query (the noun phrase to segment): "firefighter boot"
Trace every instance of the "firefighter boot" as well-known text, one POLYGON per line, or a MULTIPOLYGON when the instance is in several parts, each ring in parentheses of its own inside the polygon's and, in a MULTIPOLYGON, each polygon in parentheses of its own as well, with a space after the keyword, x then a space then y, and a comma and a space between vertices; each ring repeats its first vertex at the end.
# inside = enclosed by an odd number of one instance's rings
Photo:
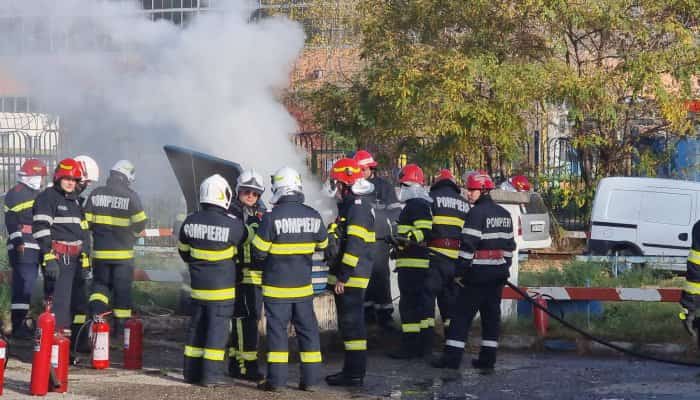
POLYGON ((459 368, 461 363, 461 359, 464 352, 464 349, 449 346, 445 346, 443 353, 440 357, 433 359, 430 363, 431 367, 443 369, 446 368, 455 370, 459 368))
POLYGON ((326 383, 330 386, 343 386, 347 387, 362 386, 363 384, 363 377, 354 377, 347 374, 341 371, 341 372, 327 376, 325 379, 326 383))
POLYGON ((434 328, 430 327, 426 329, 422 329, 420 334, 421 346, 422 354, 424 358, 428 359, 432 359, 433 353, 434 338, 435 334, 434 332, 434 328))
POLYGON ((398 350, 388 353, 388 357, 396 359, 407 359, 420 358, 422 355, 420 344, 420 338, 419 333, 403 333, 401 337, 401 344, 398 350))
POLYGON ((496 360, 496 348, 488 347, 482 347, 480 351, 478 359, 472 360, 472 366, 477 369, 479 369, 481 373, 487 374, 493 372, 496 360))

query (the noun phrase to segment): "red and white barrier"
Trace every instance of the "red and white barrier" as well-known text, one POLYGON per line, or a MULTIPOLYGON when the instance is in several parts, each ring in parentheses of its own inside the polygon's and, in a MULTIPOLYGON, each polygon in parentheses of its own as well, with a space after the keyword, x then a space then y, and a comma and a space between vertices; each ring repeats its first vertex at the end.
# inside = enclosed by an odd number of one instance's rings
MULTIPOLYGON (((554 300, 579 300, 618 301, 666 302, 679 302, 682 290, 677 288, 594 288, 572 287, 521 287, 521 289, 531 295, 538 293, 542 295, 549 296, 554 300)), ((504 287, 503 299, 510 299, 519 300, 523 297, 508 287, 504 287)))
POLYGON ((146 229, 139 234, 140 237, 169 237, 173 235, 173 229, 167 228, 148 228, 150 229, 146 229))

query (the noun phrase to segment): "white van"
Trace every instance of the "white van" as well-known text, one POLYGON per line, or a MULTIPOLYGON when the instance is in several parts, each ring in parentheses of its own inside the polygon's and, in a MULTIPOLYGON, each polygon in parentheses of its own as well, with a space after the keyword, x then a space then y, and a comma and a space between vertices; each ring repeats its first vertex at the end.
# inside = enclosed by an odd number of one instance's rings
POLYGON ((623 177, 602 178, 597 188, 591 215, 591 230, 587 249, 590 255, 655 256, 687 257, 691 242, 691 232, 694 224, 700 217, 700 183, 696 182, 666 179, 623 177))

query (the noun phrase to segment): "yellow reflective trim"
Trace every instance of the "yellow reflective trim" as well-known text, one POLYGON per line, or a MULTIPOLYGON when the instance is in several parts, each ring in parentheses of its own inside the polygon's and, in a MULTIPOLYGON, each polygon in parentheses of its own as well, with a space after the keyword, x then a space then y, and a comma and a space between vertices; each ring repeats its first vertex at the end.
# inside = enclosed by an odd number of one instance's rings
MULTIPOLYGON (((351 276, 345 284, 345 287, 357 288, 366 289, 368 286, 370 279, 368 278, 359 277, 351 276)), ((328 275, 327 283, 330 285, 335 285, 337 281, 337 277, 332 274, 328 275)))
POLYGON ((235 246, 231 246, 222 250, 207 250, 190 247, 190 256, 196 259, 208 261, 221 261, 231 259, 237 254, 237 249, 235 246))
POLYGON ((433 220, 415 220, 412 225, 419 229, 432 229, 433 220))
POLYGON ((130 259, 134 257, 134 250, 94 250, 92 254, 94 259, 122 260, 126 259, 130 259))
POLYGON ((464 220, 460 218, 456 217, 448 216, 437 215, 433 217, 433 224, 454 226, 462 228, 464 224, 464 220))
POLYGON ((411 225, 398 225, 397 228, 397 232, 400 234, 405 234, 411 231, 413 231, 414 227, 411 225))
POLYGON ((396 262, 396 268, 429 268, 429 259, 407 258, 399 258, 396 262))
POLYGON ((89 229, 89 225, 87 221, 85 220, 81 220, 80 225, 80 226, 82 230, 87 230, 89 229))
POLYGON ((94 214, 87 212, 85 213, 85 217, 88 222, 92 222, 92 218, 94 217, 94 214))
POLYGON ((30 200, 20 203, 19 203, 12 207, 8 209, 6 205, 6 207, 5 211, 19 212, 32 208, 34 204, 34 200, 30 200))
POLYGON ((288 359, 289 353, 287 352, 268 352, 267 357, 267 362, 270 363, 288 363, 288 359))
POLYGON ((90 302, 95 301, 99 301, 103 303, 108 305, 109 303, 109 297, 101 293, 94 293, 92 294, 91 294, 88 301, 90 302))
POLYGON ((305 242, 301 243, 273 243, 269 248, 269 253, 276 255, 304 255, 311 254, 315 251, 317 244, 312 242, 305 242))
POLYGON ((249 361, 255 361, 258 359, 258 355, 256 351, 246 351, 242 352, 238 352, 236 357, 240 360, 249 361))
POLYGON ((279 287, 264 285, 262 287, 262 292, 263 296, 275 298, 294 298, 312 296, 313 294, 313 287, 310 283, 309 285, 305 286, 289 288, 279 287))
POLYGON ((52 253, 45 253, 43 258, 44 262, 46 262, 51 260, 55 260, 58 258, 52 253))
POLYGON ((327 248, 328 244, 328 238, 327 238, 320 242, 319 241, 316 245, 316 248, 322 250, 326 248, 327 248))
POLYGON ((367 350, 367 340, 350 340, 344 342, 344 347, 346 351, 362 351, 367 350))
POLYGON ((331 233, 335 233, 337 228, 337 224, 335 223, 331 223, 328 228, 327 232, 330 234, 331 233))
POLYGON ((105 215, 91 214, 88 219, 91 223, 100 225, 104 225, 122 227, 128 227, 132 224, 129 218, 125 218, 115 217, 109 215, 105 215))
POLYGON ((356 256, 350 253, 345 252, 343 256, 341 261, 342 263, 354 268, 355 267, 356 267, 359 261, 359 257, 356 256))
POLYGON ((184 354, 186 357, 195 358, 202 358, 204 354, 204 349, 200 347, 188 346, 187 344, 184 349, 184 354))
POLYGON ((302 363, 318 363, 322 362, 322 356, 320 351, 316 351, 312 352, 300 352, 300 358, 302 363))
POLYGON ((90 267, 90 259, 87 255, 86 253, 81 253, 81 264, 83 268, 87 268, 90 267))
POLYGON ((225 357, 225 350, 217 349, 204 348, 203 353, 203 358, 207 360, 218 361, 223 361, 225 357))
POLYGON ((700 295, 700 282, 698 282, 686 281, 685 286, 683 290, 688 293, 694 295, 700 295))
POLYGON ((237 357, 237 352, 236 348, 232 347, 230 347, 228 352, 229 358, 232 358, 237 357))
POLYGON ((189 245, 178 241, 178 249, 181 251, 185 252, 189 252, 190 248, 190 246, 189 245))
POLYGON ((264 240, 258 235, 256 233, 256 235, 252 241, 252 245, 256 248, 261 251, 267 252, 270 248, 272 244, 273 243, 264 240))
POLYGON ((75 314, 73 318, 73 324, 83 324, 86 322, 86 318, 87 319, 85 314, 75 314))
POLYGON ((196 300, 213 301, 230 300, 235 298, 235 294, 236 292, 235 288, 216 289, 212 290, 202 289, 194 289, 194 287, 191 291, 191 298, 196 300))
POLYGON ((404 333, 420 333, 421 328, 421 324, 419 323, 407 323, 401 325, 403 334, 404 333))
POLYGON ((417 229, 412 232, 415 238, 418 242, 422 242, 423 241, 425 237, 423 232, 419 229, 417 229))
POLYGON ((142 211, 135 214, 130 217, 130 221, 133 223, 138 223, 147 220, 147 216, 144 211, 142 211))
POLYGON ((132 310, 130 309, 115 309, 117 308, 113 309, 114 316, 117 318, 131 318, 132 314, 132 310))
POLYGON ((690 262, 697 265, 700 265, 700 251, 693 250, 691 249, 689 253, 688 260, 690 262))
POLYGON ((435 325, 435 321, 434 318, 429 318, 421 320, 420 325, 421 325, 421 329, 425 329, 436 326, 435 325))
POLYGON ((347 229, 347 235, 355 236, 363 240, 368 243, 372 243, 376 242, 376 237, 375 232, 370 231, 363 227, 358 225, 349 225, 347 229))
POLYGON ((245 284, 262 285, 262 271, 258 270, 252 270, 248 268, 243 268, 243 283, 245 284))
POLYGON ((433 251, 441 254, 453 259, 457 259, 459 256, 459 250, 451 249, 447 249, 436 247, 429 247, 429 249, 433 250, 433 251))

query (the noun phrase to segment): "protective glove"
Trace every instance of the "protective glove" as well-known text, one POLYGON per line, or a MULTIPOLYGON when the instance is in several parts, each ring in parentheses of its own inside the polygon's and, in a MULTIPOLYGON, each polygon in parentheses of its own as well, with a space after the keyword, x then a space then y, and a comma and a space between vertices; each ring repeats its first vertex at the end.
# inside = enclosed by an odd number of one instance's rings
POLYGON ((340 242, 339 238, 336 233, 331 233, 328 237, 328 244, 324 251, 324 258, 328 265, 332 266, 336 264, 341 253, 340 242))
POLYGON ((693 338, 697 338, 697 332, 694 326, 695 314, 695 310, 688 310, 687 308, 683 308, 679 314, 679 318, 682 322, 685 329, 693 338))
POLYGON ((46 261, 44 268, 44 275, 45 279, 52 281, 53 281, 57 280, 59 273, 59 266, 56 260, 48 260, 50 261, 46 261))

